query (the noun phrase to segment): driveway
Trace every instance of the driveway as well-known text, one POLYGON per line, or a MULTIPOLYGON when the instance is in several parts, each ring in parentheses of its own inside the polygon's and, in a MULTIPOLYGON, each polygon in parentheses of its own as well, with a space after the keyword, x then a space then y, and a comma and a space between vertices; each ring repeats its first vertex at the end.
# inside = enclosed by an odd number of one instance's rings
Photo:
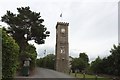
POLYGON ((15 76, 15 78, 75 78, 71 76, 64 73, 59 72, 49 69, 42 68, 36 67, 34 74, 26 77, 22 76, 15 76))

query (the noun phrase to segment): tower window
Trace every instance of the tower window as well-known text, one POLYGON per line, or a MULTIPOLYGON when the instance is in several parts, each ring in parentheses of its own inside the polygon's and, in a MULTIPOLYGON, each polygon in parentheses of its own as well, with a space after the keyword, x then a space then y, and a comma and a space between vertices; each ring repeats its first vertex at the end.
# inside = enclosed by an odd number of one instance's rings
POLYGON ((60 50, 60 53, 65 53, 65 47, 63 45, 60 50))

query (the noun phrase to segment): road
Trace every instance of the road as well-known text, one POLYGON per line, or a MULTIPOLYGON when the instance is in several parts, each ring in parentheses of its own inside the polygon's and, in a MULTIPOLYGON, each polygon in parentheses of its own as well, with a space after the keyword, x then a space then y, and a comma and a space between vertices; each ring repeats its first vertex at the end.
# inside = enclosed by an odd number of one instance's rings
POLYGON ((38 66, 35 70, 34 74, 26 77, 22 76, 17 76, 14 78, 75 78, 64 73, 58 72, 53 70, 42 68, 38 68, 38 66))

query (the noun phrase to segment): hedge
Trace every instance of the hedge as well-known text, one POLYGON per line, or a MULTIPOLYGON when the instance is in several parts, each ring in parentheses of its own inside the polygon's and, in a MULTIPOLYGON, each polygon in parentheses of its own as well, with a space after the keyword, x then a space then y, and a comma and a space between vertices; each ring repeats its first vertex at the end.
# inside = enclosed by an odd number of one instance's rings
POLYGON ((5 78, 13 78, 16 72, 16 70, 18 66, 19 62, 18 64, 18 61, 19 47, 17 43, 15 43, 15 41, 11 36, 7 35, 7 34, 3 29, 2 31, 2 76, 3 80, 5 78))

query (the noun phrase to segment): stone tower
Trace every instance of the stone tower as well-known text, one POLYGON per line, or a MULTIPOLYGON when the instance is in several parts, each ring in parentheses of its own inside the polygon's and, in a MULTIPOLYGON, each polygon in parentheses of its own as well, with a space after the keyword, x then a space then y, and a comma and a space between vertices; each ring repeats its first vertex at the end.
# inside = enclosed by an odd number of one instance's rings
POLYGON ((67 73, 69 69, 68 65, 69 63, 68 64, 69 60, 69 50, 68 35, 68 29, 69 23, 61 22, 57 22, 56 29, 56 49, 55 54, 56 52, 56 65, 55 66, 57 71, 67 73))

